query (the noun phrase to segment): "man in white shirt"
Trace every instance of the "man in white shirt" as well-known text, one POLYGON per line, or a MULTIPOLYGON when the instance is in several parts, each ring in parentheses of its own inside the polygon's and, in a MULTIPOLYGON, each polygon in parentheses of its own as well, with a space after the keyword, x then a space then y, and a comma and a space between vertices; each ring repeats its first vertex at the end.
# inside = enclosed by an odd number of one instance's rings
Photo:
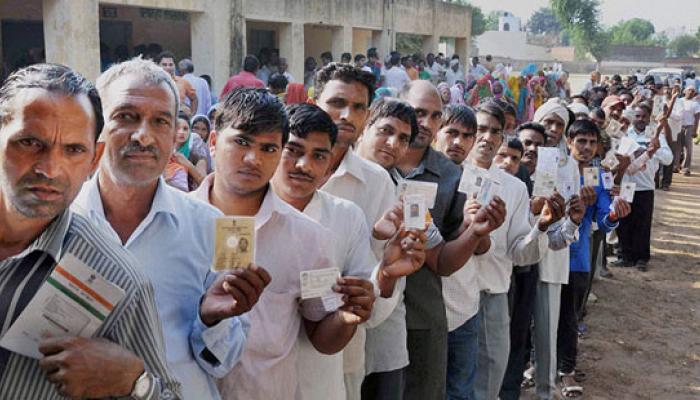
POLYGON ((211 107, 212 103, 211 92, 208 83, 204 79, 194 75, 194 65, 190 59, 183 59, 178 62, 178 67, 181 74, 183 74, 182 78, 189 82, 192 86, 195 89, 198 101, 196 110, 192 110, 192 116, 197 115, 206 115, 211 107))
POLYGON ((288 62, 286 58, 282 57, 280 58, 279 59, 279 64, 278 68, 279 72, 280 73, 286 78, 288 83, 294 83, 295 81, 294 77, 288 71, 288 62))
POLYGON ((651 110, 644 103, 634 107, 635 118, 626 135, 637 142, 644 151, 631 164, 622 180, 623 184, 627 182, 634 182, 636 185, 631 214, 626 218, 621 219, 618 231, 622 253, 622 262, 629 266, 635 266, 642 271, 646 271, 650 257, 650 241, 652 218, 654 207, 655 176, 660 164, 669 165, 673 159, 673 155, 668 145, 665 134, 660 134, 663 129, 667 131, 669 127, 666 120, 662 120, 658 126, 656 133, 650 131, 649 127, 651 110), (644 162, 640 169, 635 167, 639 162, 644 162))
MULTIPOLYGON (((693 139, 697 136, 698 124, 700 120, 700 102, 696 100, 697 92, 695 86, 687 86, 684 91, 684 98, 679 101, 679 106, 682 113, 682 130, 679 139, 681 142, 681 151, 685 151, 684 161, 682 167, 683 175, 689 175, 692 161, 693 143, 693 139)), ((678 161, 680 163, 680 156, 678 161)))
POLYGON ((502 142, 505 117, 501 108, 495 102, 486 102, 477 109, 477 129, 476 146, 469 161, 472 165, 489 171, 489 176, 500 184, 500 195, 506 202, 506 219, 503 225, 492 233, 493 247, 485 254, 474 258, 477 268, 477 281, 481 289, 480 302, 481 325, 479 335, 479 349, 475 390, 477 398, 496 399, 500 390, 508 359, 510 338, 509 331, 508 301, 507 297, 513 265, 528 265, 536 263, 545 252, 549 243, 546 234, 550 225, 561 219, 565 211, 561 203, 550 199, 545 200, 551 212, 541 215, 537 223, 531 226, 529 219, 529 197, 524 183, 499 168, 492 162, 502 142))
POLYGON ((450 62, 449 67, 446 71, 445 79, 447 84, 451 87, 456 84, 457 81, 464 81, 465 77, 460 68, 459 59, 452 59, 450 62))
MULTIPOLYGON (((390 248, 385 253, 379 268, 375 271, 377 262, 370 248, 369 236, 370 232, 364 220, 364 215, 356 204, 318 190, 329 170, 331 149, 336 139, 337 129, 330 116, 316 106, 308 104, 299 104, 288 108, 290 123, 290 139, 285 145, 281 161, 271 182, 274 190, 282 199, 329 230, 332 235, 335 258, 334 263, 341 271, 343 276, 369 279, 377 283, 378 291, 385 297, 391 297, 396 281, 402 270, 411 271, 421 266, 425 254, 413 246, 423 246, 409 238, 406 248, 402 248, 401 239, 397 236, 389 244, 390 248)), ((303 400, 316 399, 347 399, 343 376, 343 357, 341 353, 326 356, 315 350, 303 333, 300 338, 298 365, 303 400)))
POLYGON ((74 205, 75 211, 89 219, 135 256, 143 270, 153 283, 158 309, 165 334, 168 364, 181 383, 185 399, 219 399, 214 379, 224 377, 241 357, 250 325, 247 317, 240 315, 252 309, 269 280, 267 272, 257 266, 221 274, 211 272, 215 218, 221 215, 217 210, 190 198, 167 185, 161 177, 174 146, 178 96, 174 81, 159 67, 147 60, 135 59, 113 66, 98 78, 97 85, 106 119, 102 135, 105 147, 100 170, 83 188, 74 205), (167 252, 153 251, 167 244, 167 252))
MULTIPOLYGON (((364 160, 353 152, 353 148, 365 125, 374 90, 375 75, 353 66, 332 63, 318 71, 315 83, 313 101, 331 117, 338 129, 336 142, 331 151, 331 161, 328 180, 322 187, 323 191, 354 203, 363 211, 367 228, 371 228, 393 206, 395 201, 394 185, 387 171, 374 163, 364 160)), ((361 385, 365 375, 365 326, 360 326, 344 353, 346 388, 349 400, 359 399, 361 385)), ((371 237, 370 244, 376 258, 381 259, 385 242, 371 237)), ((381 299, 375 307, 381 308, 381 299)))
POLYGON ((300 272, 307 270, 332 267, 334 256, 330 232, 280 199, 270 187, 269 182, 279 163, 283 146, 288 139, 288 122, 285 110, 277 98, 262 89, 238 89, 228 96, 209 139, 216 164, 215 173, 209 175, 193 195, 199 199, 214 205, 228 216, 255 216, 255 262, 265 266, 272 278, 269 288, 260 298, 260 304, 248 314, 251 321, 250 336, 240 362, 220 384, 221 395, 227 399, 280 399, 299 398, 301 391, 297 374, 297 358, 298 338, 302 324, 310 341, 319 352, 330 354, 340 351, 351 339, 357 325, 369 319, 373 301, 373 288, 371 283, 363 279, 339 278, 333 290, 344 295, 343 307, 328 310, 315 299, 300 301, 300 272))
POLYGON ((384 74, 384 79, 387 87, 395 89, 397 91, 401 91, 406 83, 410 82, 411 80, 405 70, 401 66, 401 59, 400 54, 396 53, 391 55, 388 67, 384 74))

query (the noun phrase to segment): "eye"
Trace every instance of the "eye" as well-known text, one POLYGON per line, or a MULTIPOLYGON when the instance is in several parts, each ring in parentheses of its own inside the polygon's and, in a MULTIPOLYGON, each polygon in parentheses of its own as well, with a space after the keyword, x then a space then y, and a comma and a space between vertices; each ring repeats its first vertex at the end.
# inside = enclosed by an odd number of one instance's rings
POLYGON ((117 114, 116 113, 115 119, 119 120, 128 121, 132 121, 136 120, 136 118, 133 114, 125 112, 121 112, 117 114))
POLYGON ((34 149, 38 149, 43 148, 43 143, 40 141, 36 139, 32 138, 24 138, 17 141, 21 146, 28 147, 33 147, 34 149))
POLYGON ((156 123, 160 125, 168 126, 170 125, 170 121, 168 119, 162 118, 158 118, 156 121, 156 123))
POLYGON ((238 137, 234 138, 234 143, 240 146, 245 146, 245 147, 249 146, 249 142, 245 139, 241 137, 238 137))
POLYGON ((367 110, 367 105, 362 103, 359 103, 354 106, 355 110, 359 111, 363 111, 367 110))
POLYGON ((278 146, 273 144, 264 144, 260 147, 263 152, 270 153, 274 153, 278 151, 278 146))
POLYGON ((66 148, 66 152, 70 153, 71 154, 81 154, 86 152, 87 150, 86 146, 76 144, 74 145, 67 145, 66 148))
POLYGON ((325 161, 328 157, 327 154, 321 153, 317 154, 315 154, 314 158, 317 160, 321 161, 325 161))
POLYGON ((410 136, 406 135, 401 135, 400 138, 401 142, 406 143, 410 142, 410 136))

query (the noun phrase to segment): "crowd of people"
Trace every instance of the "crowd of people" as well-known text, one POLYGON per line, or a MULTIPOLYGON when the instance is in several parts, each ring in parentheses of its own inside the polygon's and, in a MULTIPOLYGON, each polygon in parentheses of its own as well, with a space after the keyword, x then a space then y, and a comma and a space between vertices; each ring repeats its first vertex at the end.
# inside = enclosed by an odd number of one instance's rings
POLYGON ((296 82, 276 50, 245 58, 240 73, 231 77, 217 97, 189 59, 176 60, 171 52, 112 63, 93 84, 67 66, 39 63, 16 71, 0 87, 0 311, 4 336, 66 256, 74 257, 126 294, 91 337, 39 337, 37 359, 0 347, 0 398, 97 398, 282 400, 516 399, 532 387, 539 399, 581 398, 586 374, 577 365, 578 341, 585 328, 586 305, 596 275, 611 276, 606 256, 617 254, 616 266, 648 271, 655 188, 670 190, 674 171, 689 171, 700 114, 695 81, 659 82, 593 74, 583 93, 573 93, 560 66, 540 71, 533 64, 518 72, 487 57, 484 65, 475 56, 468 67, 441 54, 406 56, 393 52, 381 64, 375 48, 365 55, 343 54, 337 63, 329 52, 322 54, 320 68, 312 57, 306 60, 303 81, 296 82), (255 217, 254 261, 245 267, 214 273, 216 219, 224 216, 255 217), (324 298, 301 299, 301 273, 335 266, 341 273, 332 289, 341 299, 330 306, 324 298), (428 212, 417 228, 404 211, 410 187, 434 190, 419 196, 428 212))

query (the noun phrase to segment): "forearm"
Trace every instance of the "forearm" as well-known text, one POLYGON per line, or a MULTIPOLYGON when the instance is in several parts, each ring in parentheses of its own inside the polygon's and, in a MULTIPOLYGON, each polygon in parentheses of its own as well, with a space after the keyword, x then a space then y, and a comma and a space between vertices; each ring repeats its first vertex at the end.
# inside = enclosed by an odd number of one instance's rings
POLYGON ((471 229, 468 228, 463 232, 454 240, 445 243, 437 258, 437 262, 435 266, 428 265, 440 276, 449 276, 464 266, 475 252, 481 243, 483 237, 474 234, 471 229))
POLYGON ((313 322, 306 320, 305 325, 308 336, 315 349, 324 354, 330 355, 341 351, 349 342, 352 338, 356 330, 357 326, 344 323, 341 319, 338 311, 329 315, 319 322, 313 322))

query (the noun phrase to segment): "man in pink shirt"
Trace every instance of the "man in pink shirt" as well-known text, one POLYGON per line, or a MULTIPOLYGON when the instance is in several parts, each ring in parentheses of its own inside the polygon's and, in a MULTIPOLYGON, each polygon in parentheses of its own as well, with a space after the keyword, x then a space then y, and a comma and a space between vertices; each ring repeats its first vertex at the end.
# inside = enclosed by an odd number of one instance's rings
POLYGON ((240 73, 229 78, 220 95, 220 99, 223 100, 228 92, 234 89, 242 87, 257 88, 264 88, 265 86, 261 80, 257 79, 256 74, 259 68, 260 64, 257 58, 252 55, 248 55, 244 60, 243 69, 240 73))

